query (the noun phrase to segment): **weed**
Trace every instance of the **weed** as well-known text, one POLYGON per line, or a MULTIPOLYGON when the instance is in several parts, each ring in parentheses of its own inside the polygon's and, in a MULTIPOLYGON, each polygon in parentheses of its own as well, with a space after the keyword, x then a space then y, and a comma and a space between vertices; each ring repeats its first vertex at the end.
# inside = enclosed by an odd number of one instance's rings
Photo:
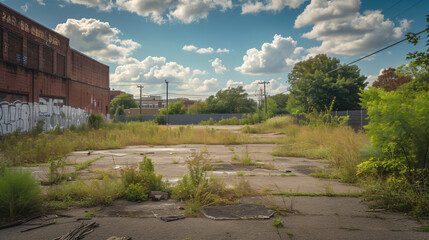
POLYGON ((418 227, 420 228, 415 228, 414 231, 425 232, 429 232, 429 225, 425 225, 427 226, 418 227))
POLYGON ((110 179, 106 177, 102 181, 96 180, 91 180, 91 182, 87 184, 87 183, 81 181, 73 182, 68 182, 64 184, 53 187, 48 190, 46 194, 46 200, 50 202, 56 202, 60 201, 69 205, 85 206, 88 207, 102 205, 108 205, 112 203, 115 199, 122 197, 124 193, 123 186, 121 182, 114 179, 110 179))
POLYGON ((239 160, 239 156, 236 154, 235 153, 232 157, 232 160, 239 160))
POLYGON ((172 160, 172 164, 178 164, 180 162, 178 160, 174 159, 172 160))
POLYGON ((290 232, 286 231, 285 233, 288 235, 289 239, 292 239, 294 236, 294 234, 290 232))
POLYGON ((86 161, 82 163, 75 166, 76 171, 80 171, 89 167, 90 164, 100 159, 104 158, 104 156, 102 156, 92 159, 86 161))
POLYGON ((269 192, 272 190, 268 187, 266 187, 261 190, 264 192, 269 192))
POLYGON ((205 145, 203 149, 200 150, 202 154, 203 153, 208 153, 208 151, 206 145, 205 145))
POLYGON ((253 191, 251 188, 249 181, 248 181, 243 178, 241 178, 239 182, 234 181, 234 192, 236 196, 240 198, 241 197, 250 195, 254 192, 253 191))
POLYGON ((136 202, 137 201, 144 201, 148 200, 148 197, 149 191, 139 183, 135 183, 137 184, 129 184, 126 188, 125 192, 125 196, 127 200, 136 202))
POLYGON ((313 197, 320 196, 339 197, 353 197, 357 198, 362 196, 363 194, 358 192, 352 193, 315 193, 297 192, 274 192, 271 194, 275 195, 290 196, 308 196, 313 197))
POLYGON ((238 171, 236 172, 237 176, 246 176, 246 173, 242 171, 238 171))
POLYGON ((43 199, 42 196, 42 192, 31 173, 20 170, 15 170, 5 169, 4 171, 0 176, 0 221, 12 221, 31 214, 39 210, 43 199))
POLYGON ((229 147, 229 150, 233 152, 236 150, 232 147, 229 147))
POLYGON ((275 220, 274 221, 272 225, 276 228, 279 228, 284 227, 283 222, 281 219, 277 219, 275 220))

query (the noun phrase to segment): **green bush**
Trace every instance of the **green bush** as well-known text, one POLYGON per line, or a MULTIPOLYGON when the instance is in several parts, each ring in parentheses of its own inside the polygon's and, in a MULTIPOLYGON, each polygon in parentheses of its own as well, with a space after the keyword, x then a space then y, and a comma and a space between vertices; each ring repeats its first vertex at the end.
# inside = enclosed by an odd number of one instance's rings
POLYGON ((91 113, 88 119, 88 126, 93 129, 97 129, 96 130, 103 127, 105 124, 104 118, 101 114, 97 114, 91 113))
POLYGON ((132 184, 128 185, 125 191, 125 196, 127 200, 132 201, 144 201, 148 200, 148 196, 149 192, 146 188, 139 183, 135 183, 137 184, 132 184))
POLYGON ((0 175, 0 221, 12 221, 27 216, 36 212, 40 209, 41 204, 43 200, 41 190, 31 173, 19 170, 15 170, 5 169, 2 175, 0 175))
MULTIPOLYGON (((127 200, 130 194, 130 199, 134 199, 141 196, 140 192, 161 191, 167 191, 167 184, 162 181, 162 174, 156 174, 154 170, 154 166, 150 157, 144 156, 143 161, 139 163, 139 170, 128 168, 130 169, 121 170, 122 182, 127 192, 127 200)), ((144 200, 143 198, 136 200, 144 200)))

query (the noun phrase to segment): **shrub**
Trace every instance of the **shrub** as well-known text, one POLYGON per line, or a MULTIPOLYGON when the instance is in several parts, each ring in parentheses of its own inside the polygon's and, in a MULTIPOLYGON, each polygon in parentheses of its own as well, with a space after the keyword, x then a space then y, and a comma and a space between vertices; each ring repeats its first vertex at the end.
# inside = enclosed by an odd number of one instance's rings
POLYGON ((125 191, 125 196, 127 200, 132 201, 144 201, 148 200, 148 196, 149 192, 146 188, 139 183, 135 183, 137 184, 132 184, 128 185, 125 191))
POLYGON ((91 113, 88 119, 88 126, 93 129, 97 129, 96 130, 103 127, 105 124, 104 118, 101 114, 97 114, 91 113))
POLYGON ((0 176, 0 220, 5 221, 12 221, 29 215, 38 211, 41 205, 43 199, 41 190, 31 173, 19 170, 15 170, 5 169, 3 173, 0 176))
MULTIPOLYGON (((147 200, 147 195, 145 199, 142 196, 144 191, 146 194, 151 191, 164 191, 167 189, 167 185, 162 180, 162 175, 155 173, 153 164, 151 158, 144 156, 143 161, 139 163, 139 171, 129 168, 130 169, 121 170, 122 182, 126 190, 127 200, 129 194, 131 199, 140 198, 136 200, 146 200, 147 200)), ((134 199, 129 201, 135 201, 134 199)))

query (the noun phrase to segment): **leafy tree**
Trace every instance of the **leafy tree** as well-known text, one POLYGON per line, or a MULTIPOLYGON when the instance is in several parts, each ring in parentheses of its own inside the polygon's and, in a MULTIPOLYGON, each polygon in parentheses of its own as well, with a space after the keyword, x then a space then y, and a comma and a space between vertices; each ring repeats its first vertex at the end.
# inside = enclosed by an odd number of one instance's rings
POLYGON ((360 75, 360 71, 357 66, 343 66, 341 65, 339 60, 335 58, 331 58, 324 54, 320 54, 307 60, 295 64, 292 71, 288 76, 288 81, 290 85, 290 92, 293 94, 297 104, 303 106, 304 109, 308 111, 311 109, 322 111, 329 107, 334 98, 337 98, 332 110, 347 110, 360 109, 359 102, 359 95, 360 89, 364 89, 367 83, 365 83, 366 77, 360 75), (330 73, 329 72, 340 67, 341 69, 330 73))
POLYGON ((188 107, 187 113, 190 114, 199 114, 208 113, 208 106, 206 102, 195 102, 194 104, 188 107))
POLYGON ((383 70, 381 75, 378 76, 378 79, 374 82, 372 86, 378 88, 382 88, 387 91, 394 91, 400 86, 411 81, 411 77, 407 76, 403 76, 401 77, 397 76, 396 71, 397 70, 393 68, 389 68, 383 70))
MULTIPOLYGON (((421 65, 427 68, 429 67, 429 48, 424 52, 420 52, 416 51, 414 52, 408 53, 407 59, 409 60, 413 60, 414 59, 417 65, 421 65)), ((409 33, 405 36, 407 36, 408 41, 414 45, 417 45, 418 43, 422 38, 420 38, 417 34, 413 33, 409 33)), ((426 29, 425 31, 427 34, 426 38, 428 38, 426 41, 426 46, 429 46, 429 15, 427 15, 427 20, 428 24, 426 29)))
POLYGON ((207 104, 209 113, 246 113, 253 112, 256 105, 256 102, 251 99, 247 98, 248 94, 245 91, 242 86, 237 87, 218 91, 215 96, 211 96, 206 99, 207 104))
POLYGON ((287 112, 291 113, 292 114, 297 114, 305 111, 304 106, 299 104, 295 97, 295 95, 291 94, 290 94, 288 98, 288 101, 286 107, 287 112))
POLYGON ((267 117, 269 118, 277 114, 279 114, 279 108, 275 100, 271 98, 268 98, 267 101, 267 117))
MULTIPOLYGON (((168 113, 169 115, 178 114, 184 114, 186 113, 186 109, 183 105, 182 102, 178 101, 177 102, 170 104, 169 105, 168 113)), ((166 115, 167 109, 166 111, 166 107, 165 107, 161 109, 159 114, 162 116, 166 115)))
POLYGON ((400 66, 396 70, 396 75, 400 76, 398 77, 406 76, 410 77, 412 79, 418 78, 423 76, 429 73, 429 69, 428 68, 418 64, 417 63, 416 61, 411 61, 409 64, 400 66))
POLYGON ((137 108, 138 106, 137 104, 131 95, 127 94, 124 93, 117 96, 113 99, 112 100, 110 104, 110 112, 112 115, 115 114, 115 116, 118 111, 119 114, 120 115, 124 115, 123 110, 124 109, 137 108), (121 110, 123 111, 119 110, 119 111, 116 110, 120 107, 124 108, 121 110))
MULTIPOLYGON (((289 112, 286 109, 287 104, 289 96, 289 95, 281 93, 269 97, 268 99, 272 99, 276 104, 277 106, 277 112, 274 113, 276 114, 284 114, 289 112)), ((269 100, 268 101, 267 103, 269 104, 269 100)))
MULTIPOLYGON (((387 92, 383 89, 378 89, 371 87, 361 94, 363 107, 367 108, 370 120, 369 124, 366 128, 369 130, 368 134, 371 138, 372 144, 383 152, 386 159, 391 160, 388 164, 402 164, 406 166, 405 172, 410 182, 414 182, 416 177, 427 176, 429 167, 429 83, 429 75, 425 75, 407 84, 402 85, 395 91, 387 92)), ((380 161, 383 159, 371 159, 374 161, 380 161)), ((388 168, 389 166, 383 166, 388 168)))

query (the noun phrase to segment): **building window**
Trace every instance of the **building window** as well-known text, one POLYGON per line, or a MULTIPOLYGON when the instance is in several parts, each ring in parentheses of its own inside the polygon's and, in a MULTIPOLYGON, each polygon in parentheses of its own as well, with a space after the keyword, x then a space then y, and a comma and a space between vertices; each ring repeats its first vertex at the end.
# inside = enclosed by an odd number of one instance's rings
POLYGON ((13 33, 9 32, 8 35, 8 60, 13 63, 22 64, 26 63, 26 58, 22 55, 23 45, 23 38, 13 33))
POLYGON ((43 46, 43 51, 44 67, 44 71, 49 73, 53 73, 53 50, 50 48, 46 46, 43 46))
POLYGON ((61 76, 65 76, 65 56, 61 55, 62 54, 57 54, 57 75, 61 76))
POLYGON ((0 27, 0 59, 3 59, 3 31, 0 27))
POLYGON ((39 46, 37 43, 28 40, 27 43, 27 65, 29 68, 38 69, 39 67, 39 46))

